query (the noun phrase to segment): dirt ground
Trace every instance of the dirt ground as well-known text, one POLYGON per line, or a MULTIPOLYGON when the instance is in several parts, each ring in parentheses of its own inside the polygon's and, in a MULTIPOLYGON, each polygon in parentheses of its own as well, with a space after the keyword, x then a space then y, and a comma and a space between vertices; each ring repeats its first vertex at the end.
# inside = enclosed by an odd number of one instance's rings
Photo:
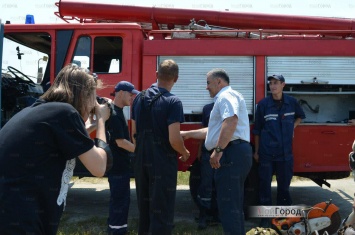
MULTIPOLYGON (((83 220, 94 216, 107 218, 109 201, 109 186, 106 178, 98 179, 94 178, 83 178, 72 181, 72 186, 68 193, 67 205, 64 213, 72 215, 70 217, 73 222, 83 220)), ((308 180, 303 180, 292 182, 291 187, 291 191, 293 199, 295 205, 299 204, 312 205, 331 199, 334 204, 340 208, 339 212, 343 220, 352 210, 352 202, 355 189, 355 183, 352 177, 344 179, 327 181, 331 184, 331 188, 324 187, 322 188, 313 182, 308 180)), ((183 185, 177 187, 177 193, 175 211, 175 220, 189 220, 193 221, 198 214, 198 210, 192 200, 188 186, 183 185)), ((131 201, 129 215, 130 218, 138 218, 138 214, 135 189, 135 184, 131 181, 131 201)), ((246 221, 246 231, 258 225, 259 219, 250 219, 246 221)), ((276 184, 273 182, 273 194, 276 195, 276 184)))

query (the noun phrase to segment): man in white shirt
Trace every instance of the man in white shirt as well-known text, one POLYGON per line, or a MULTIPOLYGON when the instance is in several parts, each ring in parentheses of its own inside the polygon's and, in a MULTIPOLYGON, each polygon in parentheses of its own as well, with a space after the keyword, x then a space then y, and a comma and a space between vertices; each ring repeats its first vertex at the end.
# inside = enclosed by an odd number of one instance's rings
POLYGON ((207 150, 214 150, 210 158, 211 167, 215 169, 215 180, 217 195, 217 201, 222 225, 225 234, 245 234, 243 206, 244 198, 244 182, 248 174, 252 164, 252 149, 250 143, 250 130, 248 114, 244 98, 240 93, 232 89, 229 83, 229 75, 222 69, 214 69, 207 73, 207 89, 214 100, 215 104, 211 112, 208 127, 196 130, 184 131, 180 131, 185 140, 189 138, 204 139, 207 150))

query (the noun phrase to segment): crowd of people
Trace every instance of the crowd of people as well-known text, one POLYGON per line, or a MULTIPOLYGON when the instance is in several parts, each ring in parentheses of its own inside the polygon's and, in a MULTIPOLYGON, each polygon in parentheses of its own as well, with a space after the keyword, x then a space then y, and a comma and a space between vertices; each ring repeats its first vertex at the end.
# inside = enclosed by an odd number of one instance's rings
MULTIPOLYGON (((179 97, 170 92, 179 77, 179 66, 174 60, 165 60, 159 64, 155 83, 145 90, 139 92, 129 81, 121 81, 114 88, 112 100, 107 98, 103 105, 97 102, 96 90, 101 84, 97 76, 73 64, 64 67, 48 90, 31 106, 18 113, 0 130, 0 234, 56 234, 61 216, 65 207, 69 181, 73 173, 76 159, 80 160, 92 175, 100 177, 107 175, 110 188, 110 200, 107 227, 108 234, 128 234, 128 215, 130 200, 130 173, 133 166, 139 214, 139 234, 171 234, 174 227, 174 211, 177 179, 178 161, 188 161, 191 152, 185 147, 185 139, 200 139, 201 143, 198 157, 201 181, 197 191, 196 202, 199 210, 198 229, 206 229, 208 214, 221 223, 224 234, 245 234, 244 221, 244 184, 254 161, 258 166, 259 205, 272 205, 271 184, 273 173, 277 176, 277 205, 292 205, 292 200, 289 189, 293 173, 293 159, 292 146, 294 130, 306 116, 297 100, 282 92, 286 82, 282 74, 266 77, 271 94, 257 103, 254 127, 250 133, 249 115, 243 95, 231 87, 228 73, 224 69, 214 68, 206 74, 206 89, 214 102, 203 106, 202 129, 182 131, 180 126, 184 121, 183 105, 179 97), (131 105, 131 129, 130 131, 123 108, 131 105), (92 140, 89 133, 96 129, 96 138, 92 140), (250 142, 251 132, 254 136, 254 151, 250 142), (21 126, 25 121, 26 127, 21 126)), ((271 227, 270 219, 261 219, 260 226, 271 227)), ((349 120, 349 125, 355 125, 355 120, 349 120)))

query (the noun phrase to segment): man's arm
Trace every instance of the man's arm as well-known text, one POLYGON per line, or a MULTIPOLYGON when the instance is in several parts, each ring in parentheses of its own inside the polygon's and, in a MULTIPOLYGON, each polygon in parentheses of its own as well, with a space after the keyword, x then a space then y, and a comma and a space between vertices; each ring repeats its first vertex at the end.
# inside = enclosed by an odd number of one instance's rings
POLYGON ((294 128, 296 128, 300 123, 302 119, 300 118, 296 118, 295 122, 294 123, 294 128))
POLYGON ((219 146, 224 149, 228 144, 231 140, 236 129, 238 118, 235 114, 234 116, 226 118, 223 122, 222 125, 221 130, 218 141, 217 142, 217 146, 219 146))
POLYGON ((190 156, 190 152, 185 148, 183 139, 182 138, 180 134, 180 124, 179 122, 175 122, 175 123, 170 124, 168 128, 169 130, 169 141, 174 150, 181 154, 182 156, 179 158, 183 161, 186 161, 190 156))
POLYGON ((206 138, 208 128, 206 127, 204 128, 203 128, 195 130, 184 131, 180 131, 180 133, 184 140, 191 138, 196 139, 201 139, 201 140, 206 138))
POLYGON ((135 148, 135 145, 133 144, 129 141, 125 139, 116 139, 116 141, 115 139, 116 143, 119 147, 124 149, 130 152, 134 152, 135 148))
MULTIPOLYGON (((227 118, 223 121, 219 138, 217 142, 217 146, 221 147, 223 149, 226 147, 231 140, 234 132, 236 128, 238 122, 238 118, 235 114, 234 116, 230 117, 227 118)), ((222 152, 218 153, 214 150, 210 158, 210 163, 212 168, 216 169, 220 167, 220 157, 221 159, 223 153, 222 152)))
POLYGON ((136 133, 136 125, 134 120, 132 118, 131 123, 131 138, 134 145, 136 145, 136 137, 135 139, 136 133))

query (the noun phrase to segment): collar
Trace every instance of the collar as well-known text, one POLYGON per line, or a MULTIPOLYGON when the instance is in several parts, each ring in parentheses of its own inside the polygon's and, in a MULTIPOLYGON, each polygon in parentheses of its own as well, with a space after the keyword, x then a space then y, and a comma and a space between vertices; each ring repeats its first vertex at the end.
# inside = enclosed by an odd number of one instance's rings
POLYGON ((115 110, 123 110, 123 108, 121 108, 112 103, 111 105, 112 105, 115 110))
POLYGON ((214 102, 216 102, 217 98, 218 100, 219 95, 225 91, 230 90, 232 90, 231 86, 226 86, 224 87, 218 92, 214 98, 214 102))
MULTIPOLYGON (((267 103, 268 107, 274 106, 275 104, 274 100, 272 96, 272 95, 271 93, 268 97, 268 101, 267 103)), ((289 104, 290 102, 289 96, 284 93, 282 93, 282 100, 284 104, 289 104)))

